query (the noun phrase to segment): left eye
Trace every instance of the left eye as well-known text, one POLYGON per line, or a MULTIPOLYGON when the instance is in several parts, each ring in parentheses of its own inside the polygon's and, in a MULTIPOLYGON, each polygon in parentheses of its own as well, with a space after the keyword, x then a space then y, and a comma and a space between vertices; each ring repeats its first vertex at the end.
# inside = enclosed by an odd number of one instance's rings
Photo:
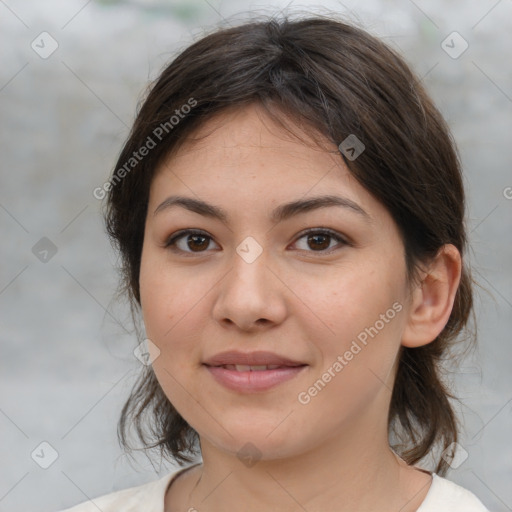
MULTIPOLYGON (((197 230, 184 230, 170 237, 164 246, 176 252, 195 253, 205 252, 213 239, 204 232, 197 230), (179 245, 184 239, 186 244, 179 245)), ((325 249, 331 249, 331 243, 333 239, 340 245, 350 245, 347 241, 337 233, 331 230, 326 229, 308 231, 302 234, 295 243, 306 238, 306 245, 314 250, 308 252, 331 252, 325 249)), ((308 249, 298 248, 307 251, 308 249)))
POLYGON ((330 247, 333 238, 340 245, 348 245, 348 242, 337 233, 330 230, 310 230, 298 238, 298 241, 304 238, 306 239, 306 244, 312 244, 316 249, 312 252, 328 252, 325 250, 333 247, 330 247))

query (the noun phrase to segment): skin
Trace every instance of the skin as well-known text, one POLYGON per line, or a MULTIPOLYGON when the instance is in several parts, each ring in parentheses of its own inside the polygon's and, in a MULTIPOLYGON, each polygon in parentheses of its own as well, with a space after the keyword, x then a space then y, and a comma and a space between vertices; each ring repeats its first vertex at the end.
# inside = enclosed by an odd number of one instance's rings
POLYGON ((151 186, 140 271, 141 305, 147 336, 160 351, 152 366, 167 397, 200 437, 203 463, 181 474, 166 491, 165 511, 190 510, 216 512, 230 509, 296 511, 416 511, 429 490, 431 474, 406 465, 388 446, 387 417, 400 345, 414 347, 432 342, 448 321, 460 277, 461 259, 455 246, 446 244, 414 284, 406 281, 404 249, 397 227, 389 212, 353 178, 335 147, 321 148, 304 144, 268 118, 257 105, 229 111, 207 120, 198 130, 201 140, 189 140, 158 169, 151 186), (229 349, 273 351, 309 365, 300 375, 265 392, 250 394, 231 391, 215 381, 201 361, 229 349), (397 302, 403 307, 308 404, 299 403, 298 394, 309 389, 366 328, 372 326, 397 302), (348 197, 366 211, 371 221, 347 208, 327 207, 294 216, 276 224, 269 219, 269 211, 283 203, 327 194, 348 197), (168 196, 180 194, 222 207, 229 215, 227 223, 176 206, 153 213, 168 196), (248 235, 255 239, 264 252, 249 264, 235 250, 248 235), (331 237, 310 240, 300 232, 309 228, 331 228, 351 243, 345 244, 331 237), (187 227, 201 230, 209 238, 196 240, 186 235, 176 242, 175 251, 164 245, 171 235, 187 227), (256 464, 247 467, 236 454, 248 441, 260 451, 256 464))

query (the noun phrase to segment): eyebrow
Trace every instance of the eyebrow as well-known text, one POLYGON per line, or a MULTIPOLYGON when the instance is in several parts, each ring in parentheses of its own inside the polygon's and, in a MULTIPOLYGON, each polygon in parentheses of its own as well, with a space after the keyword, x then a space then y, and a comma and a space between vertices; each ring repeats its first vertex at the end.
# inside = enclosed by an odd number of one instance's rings
MULTIPOLYGON (((297 200, 280 205, 273 210, 270 217, 271 221, 277 223, 288 219, 296 215, 327 207, 342 207, 358 214, 371 224, 374 220, 363 208, 353 201, 345 197, 330 195, 325 195, 303 200, 297 200)), ((229 223, 229 215, 224 209, 206 202, 192 198, 183 196, 170 196, 163 201, 155 210, 153 215, 176 206, 180 206, 188 210, 204 216, 220 220, 225 223, 229 223)))

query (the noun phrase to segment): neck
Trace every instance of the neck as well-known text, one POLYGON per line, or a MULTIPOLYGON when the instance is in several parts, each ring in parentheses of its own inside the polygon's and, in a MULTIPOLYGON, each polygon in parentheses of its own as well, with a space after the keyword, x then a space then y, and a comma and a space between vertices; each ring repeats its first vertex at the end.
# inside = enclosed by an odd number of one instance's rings
POLYGON ((262 458, 246 466, 236 455, 219 449, 202 438, 201 447, 203 463, 184 495, 184 511, 193 508, 210 512, 218 512, 234 508, 254 512, 264 510, 278 510, 284 512, 311 510, 350 512, 357 510, 380 512, 384 509, 405 512, 415 512, 429 490, 430 476, 408 466, 389 448, 386 425, 378 425, 374 428, 356 431, 343 430, 343 435, 328 439, 312 449, 291 457, 272 459, 262 458))

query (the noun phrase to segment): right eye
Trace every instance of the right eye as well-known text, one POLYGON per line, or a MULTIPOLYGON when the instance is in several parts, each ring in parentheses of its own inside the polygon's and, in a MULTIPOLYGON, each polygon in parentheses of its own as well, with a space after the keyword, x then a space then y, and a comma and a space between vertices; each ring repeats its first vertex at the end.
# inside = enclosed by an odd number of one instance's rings
POLYGON ((213 239, 203 231, 192 229, 185 230, 182 230, 172 235, 169 238, 164 246, 174 252, 179 252, 191 254, 204 252, 208 248, 209 244, 213 239))

